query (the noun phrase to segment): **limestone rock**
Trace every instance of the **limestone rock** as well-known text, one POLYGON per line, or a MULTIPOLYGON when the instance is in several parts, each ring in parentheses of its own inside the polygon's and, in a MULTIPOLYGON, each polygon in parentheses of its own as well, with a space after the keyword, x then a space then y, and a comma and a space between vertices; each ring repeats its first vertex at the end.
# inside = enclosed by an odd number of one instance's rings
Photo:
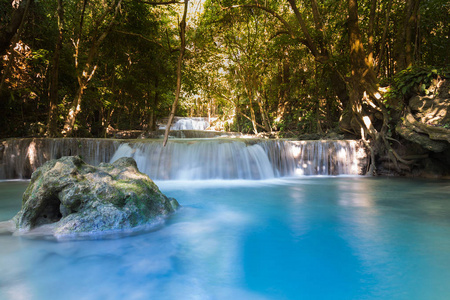
POLYGON ((447 80, 441 80, 436 86, 434 93, 426 96, 416 95, 410 99, 404 115, 401 121, 397 124, 396 129, 397 133, 407 140, 414 142, 420 145, 425 149, 438 153, 443 151, 450 147, 450 82, 447 80))
POLYGON ((143 226, 147 226, 159 221, 164 217, 175 211, 178 206, 177 201, 162 194, 150 178, 138 170, 135 161, 131 158, 122 158, 111 164, 104 163, 96 167, 86 164, 79 156, 69 156, 49 161, 35 171, 32 176, 31 181, 23 196, 22 209, 13 219, 19 231, 26 232, 42 225, 51 224, 53 236, 61 236, 74 234, 88 235, 118 231, 131 230, 143 226))

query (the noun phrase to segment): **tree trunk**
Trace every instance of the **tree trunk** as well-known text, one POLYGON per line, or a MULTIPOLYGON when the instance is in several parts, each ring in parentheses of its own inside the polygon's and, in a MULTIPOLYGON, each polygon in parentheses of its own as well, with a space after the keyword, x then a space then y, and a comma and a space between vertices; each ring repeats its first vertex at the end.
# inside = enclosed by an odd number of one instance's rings
POLYGON ((270 129, 269 121, 267 115, 267 114, 264 108, 261 100, 262 100, 260 96, 259 96, 257 100, 258 106, 259 104, 260 113, 261 115, 264 128, 267 132, 271 132, 271 127, 270 129))
POLYGON ((155 131, 156 129, 156 111, 159 100, 158 83, 159 85, 158 79, 156 76, 155 83, 155 94, 153 100, 151 112, 151 120, 150 129, 151 131, 155 131))
POLYGON ((412 35, 415 30, 415 26, 420 0, 407 0, 405 4, 403 16, 404 16, 403 21, 400 25, 396 39, 395 49, 397 66, 396 64, 396 71, 398 72, 412 65, 413 59, 412 57, 413 53, 412 45, 413 41, 412 35))
POLYGON ((306 45, 316 59, 320 59, 320 56, 317 47, 310 34, 307 26, 303 19, 302 15, 300 13, 296 4, 296 0, 288 0, 299 24, 303 34, 305 37, 306 41, 306 45))
POLYGON ((64 16, 63 5, 62 0, 58 0, 57 15, 58 29, 59 33, 57 42, 55 47, 55 51, 53 57, 50 86, 49 89, 49 111, 47 128, 47 132, 49 137, 53 137, 57 135, 57 126, 58 112, 57 108, 58 104, 58 88, 59 66, 60 53, 62 48, 63 42, 63 28, 64 16))
POLYGON ((71 108, 70 107, 69 112, 65 121, 63 132, 66 136, 71 136, 73 133, 73 129, 75 124, 76 118, 76 117, 81 110, 81 104, 82 96, 87 85, 82 78, 79 78, 79 85, 76 92, 71 108))
POLYGON ((370 7, 369 19, 368 30, 368 41, 367 45, 368 51, 368 63, 371 67, 372 66, 374 65, 373 60, 374 62, 374 34, 375 28, 374 30, 375 24, 375 18, 376 14, 377 0, 371 0, 370 7))
POLYGON ((415 40, 413 37, 416 31, 418 17, 418 13, 420 4, 420 0, 409 0, 407 3, 408 7, 407 11, 410 12, 406 23, 405 30, 405 59, 406 67, 412 66, 414 59, 414 55, 413 44, 415 44, 415 40))
POLYGON ((4 84, 14 61, 15 53, 14 49, 19 40, 22 33, 26 18, 30 5, 33 0, 27 0, 25 4, 23 9, 21 8, 24 1, 21 1, 18 6, 13 12, 11 20, 10 26, 7 26, 7 29, 0 39, 0 55, 9 47, 8 63, 5 70, 2 69, 2 63, 0 63, 0 72, 3 71, 3 73, 0 82, 0 94, 4 88, 4 84))
POLYGON ((324 42, 324 34, 323 25, 318 7, 317 2, 316 0, 310 0, 312 10, 316 33, 318 39, 318 43, 320 48, 320 52, 327 55, 328 57, 328 51, 324 42))
POLYGON ((171 125, 176 112, 176 110, 179 99, 181 89, 182 69, 183 57, 185 52, 186 42, 185 36, 188 5, 189 0, 185 0, 184 7, 183 17, 180 23, 180 37, 181 41, 180 52, 178 59, 177 66, 177 81, 176 86, 175 97, 166 127, 164 136, 163 145, 165 147, 167 143, 171 125))
POLYGON ((351 122, 356 133, 360 127, 363 140, 368 133, 373 139, 378 139, 378 134, 373 126, 369 116, 366 112, 363 103, 363 97, 368 102, 370 95, 375 94, 377 87, 376 78, 371 65, 367 63, 358 23, 357 0, 348 0, 348 9, 349 13, 348 24, 351 74, 349 83, 350 105, 352 115, 351 122))
POLYGON ((349 95, 348 95, 346 82, 342 75, 338 72, 333 63, 330 63, 330 56, 324 42, 323 32, 320 18, 316 0, 312 0, 313 12, 313 17, 316 18, 316 33, 318 36, 321 53, 319 52, 316 44, 313 39, 305 22, 296 4, 296 0, 288 0, 291 7, 294 12, 296 19, 300 26, 303 36, 301 36, 294 30, 292 28, 287 21, 273 10, 260 4, 248 4, 229 6, 229 8, 245 7, 252 8, 257 8, 267 12, 276 18, 283 24, 291 38, 298 40, 308 48, 315 59, 317 61, 323 64, 326 64, 331 67, 329 74, 332 88, 344 107, 346 107, 349 101, 349 95), (320 44, 320 41, 324 43, 320 44))
POLYGON ((240 111, 240 106, 239 102, 240 98, 241 97, 237 96, 235 105, 236 107, 235 112, 235 116, 237 132, 241 132, 240 123, 240 118, 239 116, 241 112, 240 111))
POLYGON ((250 115, 253 128, 253 130, 254 134, 258 134, 258 132, 256 118, 254 110, 253 105, 252 95, 249 95, 249 103, 250 115))
POLYGON ((371 159, 370 173, 375 173, 375 157, 376 153, 383 152, 387 154, 398 170, 399 170, 395 153, 391 148, 386 138, 387 125, 389 117, 380 97, 377 97, 377 83, 373 68, 369 63, 367 65, 358 24, 357 0, 348 0, 348 10, 349 14, 348 23, 351 74, 350 81, 350 98, 352 117, 355 129, 360 129, 361 133, 361 137, 370 151, 371 155, 371 159), (372 125, 371 114, 368 113, 368 106, 365 102, 370 104, 370 109, 374 109, 382 113, 383 119, 382 127, 378 130, 372 125), (369 135, 372 141, 373 147, 366 141, 366 135, 369 135))
POLYGON ((318 82, 318 70, 317 63, 316 61, 314 68, 315 68, 314 75, 315 87, 314 94, 314 98, 316 102, 316 109, 315 107, 316 113, 316 125, 317 123, 316 131, 318 134, 322 134, 323 132, 321 125, 320 118, 320 100, 318 90, 319 83, 318 82))
POLYGON ((283 58, 280 60, 278 69, 279 77, 278 81, 279 85, 278 99, 277 110, 276 121, 278 122, 282 120, 286 111, 286 106, 288 105, 290 90, 290 64, 288 52, 289 51, 285 50, 283 58))
MULTIPOLYGON (((296 4, 296 0, 288 0, 293 11, 300 26, 302 32, 306 40, 305 44, 311 52, 315 59, 317 61, 323 64, 327 64, 329 62, 330 58, 328 51, 325 44, 324 44, 322 24, 321 23, 319 13, 317 7, 317 3, 312 0, 313 12, 313 16, 317 19, 315 23, 316 27, 316 31, 319 37, 320 47, 321 52, 319 52, 316 44, 312 38, 310 34, 307 26, 296 4)), ((332 69, 329 74, 332 85, 333 90, 340 100, 344 107, 348 106, 349 98, 345 81, 341 74, 333 67, 335 66, 330 65, 332 69)))
MULTIPOLYGON (((381 40, 380 47, 380 52, 378 62, 375 73, 378 75, 380 71, 381 65, 381 63, 384 59, 384 55, 386 47, 386 39, 389 26, 389 22, 391 9, 392 5, 392 0, 389 0, 386 13, 385 23, 381 40)), ((387 59, 386 62, 386 67, 385 67, 388 71, 389 67, 389 63, 387 59)))
MULTIPOLYGON (((16 4, 11 6, 12 10, 10 14, 10 22, 2 27, 0 24, 0 57, 6 54, 7 49, 11 46, 12 39, 16 34, 19 28, 23 21, 29 6, 33 1, 27 0, 23 0, 16 4)), ((1 63, 0 66, 1 69, 1 63)))
MULTIPOLYGON (((79 85, 76 94, 72 103, 65 121, 63 132, 64 136, 72 136, 74 125, 78 114, 81 110, 81 102, 83 93, 96 71, 97 67, 94 63, 94 61, 97 55, 102 42, 107 36, 112 27, 117 16, 122 2, 122 0, 114 1, 104 14, 97 21, 97 26, 93 32, 97 32, 105 16, 112 11, 114 11, 113 16, 102 33, 93 38, 86 62, 83 67, 78 73, 78 81, 79 85)), ((79 65, 78 61, 79 49, 79 39, 76 46, 75 65, 76 69, 79 65)), ((82 21, 84 17, 84 7, 83 9, 83 13, 81 17, 80 26, 82 27, 82 21)), ((81 35, 82 28, 80 28, 80 37, 81 35)), ((85 0, 84 5, 88 2, 85 0)))

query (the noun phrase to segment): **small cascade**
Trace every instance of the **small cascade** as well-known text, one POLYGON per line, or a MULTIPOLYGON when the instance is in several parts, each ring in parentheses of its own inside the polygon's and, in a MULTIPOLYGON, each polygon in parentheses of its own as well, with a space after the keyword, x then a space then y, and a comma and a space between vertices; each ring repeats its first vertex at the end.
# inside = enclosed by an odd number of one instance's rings
POLYGON ((104 139, 89 139, 59 138, 52 139, 42 138, 23 138, 21 139, 10 139, 5 141, 0 144, 0 179, 21 179, 30 178, 32 173, 40 166, 49 160, 71 155, 78 155, 82 157, 85 162, 94 165, 109 161, 119 145, 119 141, 104 139))
POLYGON ((319 141, 314 143, 306 141, 294 141, 290 142, 290 148, 286 155, 291 157, 295 162, 295 174, 298 175, 357 175, 362 173, 361 166, 361 160, 365 160, 365 153, 357 141, 345 140, 339 140, 335 141, 319 141))
MULTIPOLYGON (((206 130, 210 125, 208 121, 208 118, 202 117, 175 117, 171 126, 171 130, 206 130)), ((158 129, 165 129, 167 121, 162 125, 158 127, 160 128, 158 129)))
POLYGON ((144 141, 121 145, 111 160, 112 161, 124 156, 133 157, 136 161, 140 170, 156 180, 194 180, 217 179, 268 179, 276 177, 307 175, 355 175, 362 174, 365 161, 365 153, 359 146, 358 141, 299 141, 236 139, 218 139, 214 140, 171 140, 164 149, 160 141, 144 141))
POLYGON ((366 154, 363 147, 361 147, 358 141, 352 140, 297 141, 274 141, 260 142, 274 166, 277 166, 276 171, 279 176, 301 175, 353 175, 364 174, 363 169, 366 163, 366 154))
MULTIPOLYGON (((227 137, 238 137, 243 135, 241 133, 231 132, 227 132, 207 130, 174 130, 170 132, 169 136, 173 138, 186 138, 195 139, 204 138, 227 137)), ((161 139, 164 135, 164 130, 161 129, 156 131, 157 135, 156 137, 161 137, 161 139)))
POLYGON ((124 156, 132 157, 136 160, 139 170, 149 175, 151 179, 160 180, 194 180, 217 179, 266 179, 275 177, 272 166, 263 148, 259 144, 249 145, 242 141, 232 140, 183 140, 173 141, 168 142, 167 146, 163 147, 161 141, 147 141, 121 145, 111 160, 112 161, 124 156))

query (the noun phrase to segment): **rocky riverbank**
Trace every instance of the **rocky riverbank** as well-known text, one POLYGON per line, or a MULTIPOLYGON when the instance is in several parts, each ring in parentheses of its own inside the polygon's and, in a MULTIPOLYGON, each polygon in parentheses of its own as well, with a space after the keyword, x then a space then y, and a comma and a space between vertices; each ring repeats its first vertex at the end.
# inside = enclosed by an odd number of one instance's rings
POLYGON ((399 163, 402 172, 398 174, 390 163, 381 158, 379 164, 379 170, 383 173, 407 176, 434 178, 450 178, 450 80, 441 80, 436 82, 428 90, 428 94, 423 93, 414 95, 407 101, 400 119, 397 124, 395 130, 399 137, 398 141, 393 140, 392 146, 403 159, 399 163))

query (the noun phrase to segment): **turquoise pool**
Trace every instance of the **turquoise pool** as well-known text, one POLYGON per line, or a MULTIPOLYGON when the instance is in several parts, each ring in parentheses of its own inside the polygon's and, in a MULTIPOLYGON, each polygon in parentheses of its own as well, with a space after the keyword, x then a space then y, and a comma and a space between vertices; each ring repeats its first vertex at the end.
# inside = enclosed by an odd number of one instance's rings
MULTIPOLYGON (((12 300, 71 299, 234 299, 436 299, 450 299, 450 181, 444 181, 354 177, 301 177, 263 181, 165 181, 157 182, 163 192, 177 199, 183 207, 161 227, 152 232, 116 239, 59 242, 0 234, 0 299, 12 300)), ((20 209, 21 196, 28 182, 6 181, 0 183, 0 221, 8 220, 20 209)))

